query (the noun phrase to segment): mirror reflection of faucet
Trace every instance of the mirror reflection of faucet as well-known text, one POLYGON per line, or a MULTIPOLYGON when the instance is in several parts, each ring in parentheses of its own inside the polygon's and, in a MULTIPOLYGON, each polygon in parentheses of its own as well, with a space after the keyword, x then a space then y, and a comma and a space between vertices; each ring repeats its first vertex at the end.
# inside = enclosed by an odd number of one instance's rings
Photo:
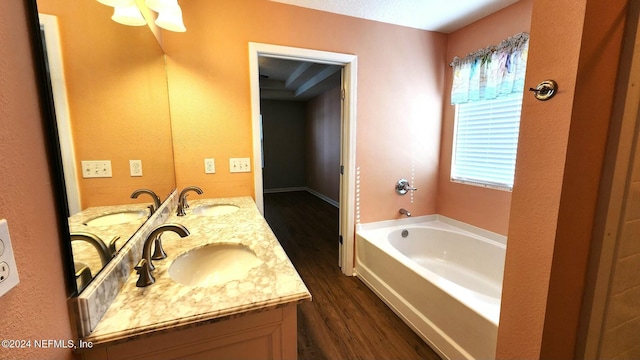
POLYGON ((157 194, 151 190, 149 189, 137 189, 132 193, 130 197, 135 200, 140 194, 146 194, 150 195, 153 199, 154 203, 153 207, 149 207, 150 211, 150 217, 161 205, 161 200, 157 194))
POLYGON ((409 191, 417 191, 418 189, 414 187, 411 186, 408 180, 404 179, 401 179, 396 183, 395 190, 398 195, 404 195, 409 191))
POLYGON ((189 191, 193 191, 197 193, 198 194, 203 194, 203 190, 196 186, 191 186, 184 188, 180 193, 178 199, 177 217, 178 216, 185 216, 186 214, 185 209, 189 207, 186 197, 187 196, 189 191))
POLYGON ((89 267, 89 266, 81 262, 74 262, 74 269, 76 269, 75 276, 78 286, 78 288, 82 289, 86 287, 93 278, 93 276, 89 267))
POLYGON ((121 238, 118 236, 114 237, 109 243, 109 245, 106 245, 103 240, 96 235, 88 232, 75 232, 70 234, 71 241, 83 241, 88 243, 92 245, 99 253, 102 265, 105 266, 114 255, 115 257, 116 249, 116 241, 121 238))

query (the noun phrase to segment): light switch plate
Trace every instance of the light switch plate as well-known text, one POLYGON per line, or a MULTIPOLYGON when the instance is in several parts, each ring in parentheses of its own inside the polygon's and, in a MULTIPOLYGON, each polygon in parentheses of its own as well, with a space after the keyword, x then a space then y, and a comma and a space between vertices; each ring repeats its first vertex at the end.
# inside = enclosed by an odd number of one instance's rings
POLYGON ((230 165, 230 172, 232 173, 245 172, 250 172, 250 159, 248 158, 231 158, 229 159, 230 165))
POLYGON ((83 178, 108 178, 112 177, 111 160, 98 160, 96 161, 81 161, 83 178))
POLYGON ((0 297, 2 296, 14 287, 19 283, 19 279, 16 265, 8 229, 8 222, 4 219, 0 219, 0 297))

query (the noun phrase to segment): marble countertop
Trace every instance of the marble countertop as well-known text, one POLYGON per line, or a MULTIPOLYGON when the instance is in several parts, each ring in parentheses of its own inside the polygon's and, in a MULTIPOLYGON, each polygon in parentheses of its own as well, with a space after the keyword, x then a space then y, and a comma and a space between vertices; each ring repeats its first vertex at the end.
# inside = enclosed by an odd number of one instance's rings
MULTIPOLYGON (((150 209, 146 208, 152 203, 141 203, 139 204, 131 204, 91 207, 71 216, 68 220, 70 233, 87 232, 97 236, 108 246, 110 241, 117 236, 121 238, 116 241, 116 250, 120 249, 148 218, 150 209), (139 211, 145 214, 141 218, 123 223, 112 225, 87 225, 86 223, 93 219, 110 214, 129 211, 139 211)), ((101 259, 95 247, 86 242, 80 241, 72 241, 72 248, 74 261, 88 266, 94 277, 102 268, 101 259)))
POLYGON ((163 247, 169 257, 165 259, 152 261, 156 268, 153 272, 156 282, 148 287, 135 287, 138 276, 135 271, 131 275, 93 332, 82 340, 91 341, 94 345, 120 343, 147 335, 240 316, 245 313, 267 310, 293 302, 311 300, 311 295, 268 225, 260 213, 251 197, 198 199, 193 195, 186 216, 178 217, 173 213, 165 222, 182 224, 191 234, 183 239, 173 232, 164 232, 162 236, 163 247), (241 244, 251 249, 256 255, 260 263, 249 271, 246 277, 220 284, 203 287, 183 285, 169 278, 168 269, 173 260, 190 250, 210 243, 241 244), (237 211, 229 214, 210 216, 198 215, 192 212, 201 206, 211 204, 231 204, 240 207, 237 211))

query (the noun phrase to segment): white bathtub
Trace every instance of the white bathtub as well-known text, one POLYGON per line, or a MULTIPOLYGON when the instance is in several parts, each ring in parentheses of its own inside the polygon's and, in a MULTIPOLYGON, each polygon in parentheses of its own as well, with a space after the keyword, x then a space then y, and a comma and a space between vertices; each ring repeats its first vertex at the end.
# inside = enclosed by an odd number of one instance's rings
POLYGON ((506 242, 506 237, 477 228, 437 215, 358 225, 356 240, 356 275, 398 314, 405 322, 443 357, 450 359, 494 359, 495 355, 506 242))

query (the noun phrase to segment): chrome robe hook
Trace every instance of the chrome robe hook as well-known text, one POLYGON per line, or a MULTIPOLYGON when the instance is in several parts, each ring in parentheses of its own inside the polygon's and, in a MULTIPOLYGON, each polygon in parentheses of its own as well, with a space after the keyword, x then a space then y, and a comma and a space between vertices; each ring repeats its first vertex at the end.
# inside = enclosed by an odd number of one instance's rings
POLYGON ((558 84, 553 80, 546 80, 538 84, 536 88, 529 88, 529 92, 530 91, 534 92, 534 96, 539 100, 544 101, 551 99, 558 91, 558 84))

